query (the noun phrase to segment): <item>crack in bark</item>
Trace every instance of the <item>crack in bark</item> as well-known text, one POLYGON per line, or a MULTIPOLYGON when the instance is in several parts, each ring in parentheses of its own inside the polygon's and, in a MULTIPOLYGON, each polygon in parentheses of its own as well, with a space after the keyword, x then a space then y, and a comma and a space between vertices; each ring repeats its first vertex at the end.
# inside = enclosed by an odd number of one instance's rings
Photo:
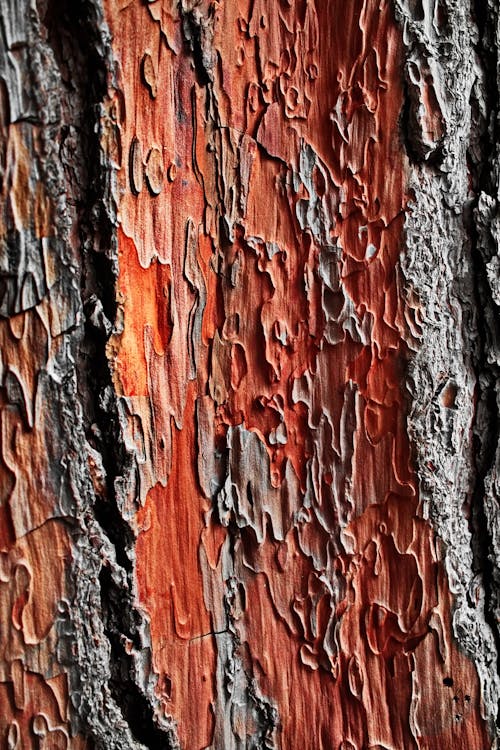
MULTIPOLYGON (((248 704, 253 704, 258 717, 258 725, 255 729, 252 738, 248 737, 248 748, 253 749, 271 750, 275 747, 273 738, 273 734, 279 723, 278 712, 271 702, 260 694, 256 681, 242 660, 242 667, 247 683, 246 697, 248 704)), ((224 605, 228 624, 227 629, 231 636, 233 648, 233 654, 239 654, 242 646, 236 627, 237 621, 233 613, 233 603, 235 599, 239 582, 238 577, 235 575, 226 581, 226 592, 224 598, 224 605), (232 585, 234 580, 236 586, 232 585)), ((233 572, 236 559, 235 548, 237 540, 241 540, 241 531, 233 517, 227 528, 229 540, 230 555, 233 572)))
MULTIPOLYGON (((123 441, 116 397, 106 354, 107 341, 116 323, 117 312, 116 293, 117 268, 115 227, 106 198, 109 167, 104 166, 100 140, 101 107, 107 95, 108 61, 95 3, 91 0, 73 4, 66 0, 47 0, 44 16, 44 24, 67 91, 71 109, 76 107, 77 125, 82 182, 69 180, 76 193, 81 261, 81 290, 85 322, 79 349, 78 390, 87 442, 100 458, 103 480, 96 488, 94 481, 95 499, 92 510, 106 549, 111 550, 116 560, 102 559, 99 577, 102 627, 110 646, 108 688, 132 735, 144 747, 160 750, 177 747, 174 730, 161 727, 155 716, 151 699, 139 685, 133 651, 127 648, 130 643, 142 659, 150 660, 149 648, 141 642, 141 630, 146 626, 143 615, 134 604, 134 532, 120 511, 120 493, 128 488, 134 467, 123 441)), ((86 731, 98 747, 110 748, 108 736, 102 736, 88 716, 82 715, 86 731)), ((125 747, 126 740, 117 726, 116 747, 125 747)), ((91 679, 101 682, 103 676, 89 673, 84 677, 91 679)))
POLYGON ((188 10, 184 6, 186 2, 179 2, 179 13, 183 23, 183 33, 184 39, 191 53, 196 73, 200 86, 207 86, 213 81, 212 66, 209 43, 212 33, 212 22, 211 18, 205 18, 197 7, 188 10))
POLYGON ((424 164, 429 168, 439 169, 444 157, 443 148, 441 143, 432 153, 427 154, 422 146, 417 119, 418 102, 414 94, 411 89, 411 84, 409 79, 408 66, 405 66, 403 82, 403 103, 400 118, 400 131, 405 151, 408 157, 409 161, 413 165, 420 165, 424 164))
POLYGON ((108 569, 103 566, 100 577, 103 619, 105 623, 104 631, 111 645, 111 677, 109 682, 112 694, 130 728, 132 735, 147 748, 151 750, 168 750, 177 747, 173 733, 164 732, 155 722, 152 707, 147 698, 139 689, 134 679, 132 658, 127 651, 128 643, 140 650, 140 622, 134 623, 134 607, 129 593, 116 585, 108 569))
MULTIPOLYGON (((500 368, 494 360, 500 334, 500 316, 487 275, 488 248, 492 249, 492 258, 498 250, 491 229, 491 224, 481 214, 481 198, 485 195, 495 198, 498 188, 498 158, 499 100, 497 74, 498 56, 493 31, 498 23, 497 8, 478 0, 474 0, 473 9, 479 32, 476 50, 484 76, 484 81, 481 92, 485 98, 487 120, 483 122, 476 139, 476 154, 469 151, 470 169, 474 184, 475 199, 467 214, 466 223, 471 238, 479 340, 476 363, 477 387, 477 404, 474 426, 474 457, 476 472, 476 482, 472 499, 471 518, 472 547, 477 571, 481 574, 485 595, 485 617, 494 635, 497 651, 497 671, 500 675, 500 631, 498 617, 500 602, 500 572, 495 560, 495 540, 490 526, 494 519, 488 518, 486 502, 488 476, 496 467, 500 435, 500 417, 498 399, 498 385, 500 381, 500 368)), ((476 111, 476 126, 481 121, 479 103, 472 100, 471 105, 476 111)), ((500 700, 495 724, 500 728, 500 700)), ((497 213, 499 203, 495 200, 497 213)))

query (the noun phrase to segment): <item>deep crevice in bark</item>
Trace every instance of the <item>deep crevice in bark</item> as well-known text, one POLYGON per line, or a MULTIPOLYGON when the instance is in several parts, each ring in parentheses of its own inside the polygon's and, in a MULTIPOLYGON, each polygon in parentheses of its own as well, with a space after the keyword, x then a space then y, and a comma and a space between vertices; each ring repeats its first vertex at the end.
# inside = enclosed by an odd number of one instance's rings
POLYGON ((427 168, 438 168, 442 162, 444 157, 444 152, 442 144, 429 153, 424 149, 420 136, 417 115, 419 103, 414 94, 412 94, 408 71, 406 69, 402 80, 403 90, 403 102, 401 110, 399 131, 401 135, 402 144, 409 161, 413 165, 421 165, 425 164, 427 168))
MULTIPOLYGON (((464 218, 471 241, 474 275, 474 292, 476 300, 478 343, 477 359, 475 364, 477 376, 477 402, 474 428, 474 457, 476 472, 476 481, 472 497, 470 522, 473 557, 476 570, 481 576, 485 594, 485 619, 491 628, 497 648, 497 671, 500 675, 500 632, 496 612, 499 602, 498 580, 500 572, 496 568, 493 556, 493 539, 489 527, 485 499, 488 490, 486 483, 488 475, 495 465, 500 434, 500 416, 498 408, 496 388, 500 378, 500 370, 488 355, 495 347, 500 330, 500 318, 498 309, 493 299, 486 268, 487 259, 485 251, 488 244, 494 248, 494 241, 479 215, 479 204, 482 193, 494 197, 497 192, 495 166, 497 159, 499 96, 497 85, 497 52, 493 36, 496 20, 493 8, 480 0, 473 0, 473 10, 479 33, 477 52, 484 76, 483 94, 485 98, 487 119, 478 133, 474 133, 476 141, 468 153, 470 171, 475 197, 464 218)), ((481 122, 478 102, 472 100, 471 104, 473 115, 473 127, 481 122)), ((500 727, 500 701, 495 723, 500 727)))
POLYGON ((170 750, 174 745, 170 736, 155 724, 151 707, 147 699, 138 688, 134 681, 130 657, 127 653, 127 642, 140 649, 140 640, 138 630, 140 622, 136 623, 136 627, 131 627, 133 618, 134 609, 128 593, 117 586, 112 579, 109 569, 102 567, 100 581, 102 596, 102 610, 105 623, 105 633, 111 645, 111 678, 109 683, 114 699, 120 707, 134 737, 151 750, 170 750))
POLYGON ((202 17, 200 11, 195 8, 189 11, 184 11, 180 2, 179 6, 180 14, 183 21, 183 33, 185 41, 191 53, 199 85, 204 86, 209 85, 212 79, 211 67, 207 58, 207 53, 204 35, 209 32, 207 20, 202 17))
MULTIPOLYGON (((253 704, 258 718, 258 723, 248 745, 249 748, 258 748, 264 750, 270 750, 275 747, 273 737, 274 730, 279 726, 279 716, 277 710, 267 698, 259 693, 257 684, 246 663, 246 659, 242 657, 242 665, 247 683, 247 692, 246 697, 249 705, 253 704)), ((224 606, 228 625, 227 630, 231 636, 234 652, 241 655, 243 647, 236 628, 236 622, 233 612, 233 606, 236 598, 239 581, 237 577, 226 582, 226 592, 224 600, 224 606)), ((238 527, 236 520, 232 519, 227 527, 230 547, 230 555, 233 565, 237 558, 235 551, 236 541, 241 539, 242 530, 238 527)), ((216 501, 213 506, 216 510, 216 501)))
MULTIPOLYGON (((134 533, 120 512, 117 482, 131 475, 133 469, 121 433, 117 400, 106 354, 106 345, 115 324, 117 312, 116 291, 117 265, 115 246, 115 228, 106 196, 107 170, 103 164, 100 140, 101 106, 107 96, 107 75, 106 42, 103 38, 95 5, 91 0, 72 4, 67 0, 48 0, 43 9, 43 22, 66 89, 70 123, 75 129, 80 150, 76 161, 81 170, 75 174, 83 180, 73 182, 74 174, 68 174, 68 188, 75 192, 81 253, 81 291, 85 321, 79 354, 79 393, 87 441, 100 457, 104 471, 104 482, 96 490, 96 499, 93 508, 94 516, 105 536, 112 544, 118 566, 126 573, 121 586, 103 563, 99 578, 104 632, 110 644, 110 677, 108 685, 112 697, 120 709, 133 737, 147 747, 161 750, 176 746, 173 734, 160 728, 155 719, 152 704, 136 682, 133 656, 127 649, 127 644, 140 651, 142 616, 134 605, 133 586, 134 567, 131 555, 134 547, 134 533)), ((98 748, 102 744, 87 721, 86 729, 98 748)))

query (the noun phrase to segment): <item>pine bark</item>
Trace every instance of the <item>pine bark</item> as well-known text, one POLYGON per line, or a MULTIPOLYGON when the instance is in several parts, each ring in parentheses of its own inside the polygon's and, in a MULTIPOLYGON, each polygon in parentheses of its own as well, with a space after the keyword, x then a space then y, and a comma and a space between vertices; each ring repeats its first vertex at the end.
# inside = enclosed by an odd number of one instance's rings
POLYGON ((498 3, 455 0, 97 0, 2 0, 1 8, 0 183, 0 422, 0 744, 8 748, 282 750, 480 750, 497 747, 499 714, 500 520, 499 507, 499 240, 498 3))

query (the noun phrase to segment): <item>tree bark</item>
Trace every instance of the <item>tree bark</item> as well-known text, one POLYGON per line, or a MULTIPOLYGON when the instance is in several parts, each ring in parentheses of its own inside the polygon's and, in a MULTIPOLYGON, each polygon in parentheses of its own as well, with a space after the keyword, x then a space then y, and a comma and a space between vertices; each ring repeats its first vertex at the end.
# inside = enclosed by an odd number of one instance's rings
POLYGON ((500 601, 498 314, 499 304, 498 4, 453 0, 89 0, 3 0, 1 102, 0 491, 0 737, 6 748, 140 748, 326 750, 480 750, 497 747, 500 688, 498 664, 500 601))

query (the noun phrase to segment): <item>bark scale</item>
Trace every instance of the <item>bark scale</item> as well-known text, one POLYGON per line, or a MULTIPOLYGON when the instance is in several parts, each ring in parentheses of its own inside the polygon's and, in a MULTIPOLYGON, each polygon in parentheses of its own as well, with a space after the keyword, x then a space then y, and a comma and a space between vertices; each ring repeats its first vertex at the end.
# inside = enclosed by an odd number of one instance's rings
POLYGON ((468 748, 494 748, 498 707, 498 504, 497 203, 498 199, 497 6, 466 7, 460 0, 316 2, 309 0, 239 1, 108 0, 10 2, 2 6, 2 358, 0 729, 9 748, 343 748, 468 748))

